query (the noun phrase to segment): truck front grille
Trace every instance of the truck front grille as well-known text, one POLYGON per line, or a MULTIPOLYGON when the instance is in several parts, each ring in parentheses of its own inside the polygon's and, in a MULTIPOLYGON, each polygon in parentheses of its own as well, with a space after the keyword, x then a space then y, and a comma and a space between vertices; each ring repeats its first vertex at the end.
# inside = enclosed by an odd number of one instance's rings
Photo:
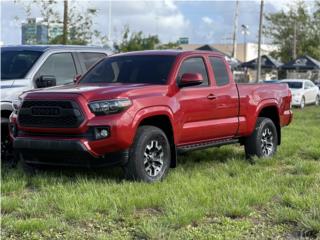
POLYGON ((75 128, 79 127, 84 120, 84 118, 80 108, 74 101, 40 101, 42 100, 35 101, 28 100, 24 101, 18 114, 18 121, 21 126, 28 127, 34 127, 57 128, 75 128))

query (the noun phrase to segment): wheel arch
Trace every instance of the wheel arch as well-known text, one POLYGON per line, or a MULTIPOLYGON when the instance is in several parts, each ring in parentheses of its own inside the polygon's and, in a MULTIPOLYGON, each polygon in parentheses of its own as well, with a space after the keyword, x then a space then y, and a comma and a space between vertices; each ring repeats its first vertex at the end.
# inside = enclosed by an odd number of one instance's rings
POLYGON ((173 118, 171 110, 166 107, 154 107, 140 110, 140 111, 136 116, 134 121, 134 125, 135 133, 137 132, 138 127, 145 125, 148 125, 157 127, 161 129, 166 135, 169 141, 171 149, 171 162, 170 167, 176 167, 177 163, 177 157, 175 143, 175 134, 173 124, 173 118))
POLYGON ((279 110, 277 105, 271 104, 269 105, 268 105, 261 107, 257 115, 256 122, 259 117, 263 117, 271 119, 275 125, 277 130, 278 140, 278 145, 282 144, 281 143, 281 131, 279 110))

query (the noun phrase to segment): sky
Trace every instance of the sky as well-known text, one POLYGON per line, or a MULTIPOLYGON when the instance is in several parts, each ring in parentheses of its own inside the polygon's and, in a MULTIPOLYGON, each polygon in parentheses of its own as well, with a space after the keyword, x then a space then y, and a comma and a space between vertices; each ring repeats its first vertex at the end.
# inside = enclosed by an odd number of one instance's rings
MULTIPOLYGON (((119 41, 125 25, 129 26, 131 31, 143 31, 146 35, 151 34, 157 34, 163 43, 170 41, 175 42, 181 37, 189 37, 189 43, 199 44, 214 43, 231 43, 236 2, 232 1, 184 1, 162 0, 119 1, 114 0, 111 2, 112 16, 111 24, 112 28, 111 35, 111 40, 115 41, 119 41)), ((0 41, 7 45, 21 43, 21 22, 27 18, 25 13, 22 0, 17 1, 1 0, 1 32, 0 41)), ((260 0, 254 0, 248 1, 240 0, 238 25, 248 25, 250 34, 247 38, 249 42, 257 42, 257 37, 259 20, 260 0)), ((93 18, 94 24, 93 28, 101 32, 102 35, 108 35, 108 23, 109 1, 83 1, 85 0, 70 4, 76 4, 78 11, 84 11, 89 7, 97 8, 97 16, 93 18)), ((286 10, 291 0, 265 0, 265 13, 281 11, 282 9, 286 10)), ((31 12, 31 17, 41 17, 40 10, 35 4, 31 12)), ((238 30, 238 42, 243 42, 243 36, 240 27, 238 30)), ((58 1, 57 8, 62 12, 63 1, 58 1)))

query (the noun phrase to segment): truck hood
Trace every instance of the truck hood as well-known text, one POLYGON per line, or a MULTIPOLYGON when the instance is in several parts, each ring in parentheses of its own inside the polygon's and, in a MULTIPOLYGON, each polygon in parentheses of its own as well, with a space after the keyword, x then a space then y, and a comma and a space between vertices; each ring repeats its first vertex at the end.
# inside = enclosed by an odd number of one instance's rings
POLYGON ((146 93, 161 94, 166 94, 168 87, 169 86, 163 85, 135 84, 134 84, 108 83, 110 84, 71 84, 43 89, 38 89, 30 91, 26 94, 27 98, 35 98, 39 97, 40 98, 47 95, 56 94, 64 94, 62 95, 77 94, 84 96, 88 101, 101 100, 106 100, 121 97, 137 97, 141 95, 146 93), (147 91, 144 89, 148 89, 147 91))

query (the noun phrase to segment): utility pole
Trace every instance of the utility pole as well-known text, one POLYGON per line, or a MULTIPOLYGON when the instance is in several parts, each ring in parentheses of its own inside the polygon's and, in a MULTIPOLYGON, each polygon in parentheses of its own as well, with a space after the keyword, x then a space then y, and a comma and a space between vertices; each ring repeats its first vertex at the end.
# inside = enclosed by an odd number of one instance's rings
POLYGON ((112 11, 111 0, 109 0, 108 16, 108 41, 111 41, 111 32, 112 30, 111 31, 112 26, 111 22, 112 16, 112 11))
POLYGON ((241 32, 243 35, 244 36, 243 41, 243 61, 246 62, 247 58, 246 60, 247 46, 247 35, 251 34, 250 33, 249 30, 249 26, 244 24, 242 24, 241 27, 242 31, 241 29, 241 32))
POLYGON ((264 0, 261 0, 260 9, 260 16, 259 27, 258 44, 258 52, 257 65, 257 69, 256 82, 258 82, 261 77, 261 38, 262 34, 263 20, 263 14, 264 0))
POLYGON ((62 44, 66 45, 67 44, 68 36, 68 0, 64 0, 64 7, 63 24, 63 29, 62 44))
POLYGON ((293 41, 293 51, 292 56, 293 54, 293 59, 296 59, 297 57, 297 22, 295 17, 294 20, 294 26, 293 41))
POLYGON ((233 40, 233 44, 232 57, 235 58, 236 58, 237 50, 237 39, 238 23, 239 6, 239 0, 237 0, 236 3, 235 14, 234 19, 234 23, 233 40))

